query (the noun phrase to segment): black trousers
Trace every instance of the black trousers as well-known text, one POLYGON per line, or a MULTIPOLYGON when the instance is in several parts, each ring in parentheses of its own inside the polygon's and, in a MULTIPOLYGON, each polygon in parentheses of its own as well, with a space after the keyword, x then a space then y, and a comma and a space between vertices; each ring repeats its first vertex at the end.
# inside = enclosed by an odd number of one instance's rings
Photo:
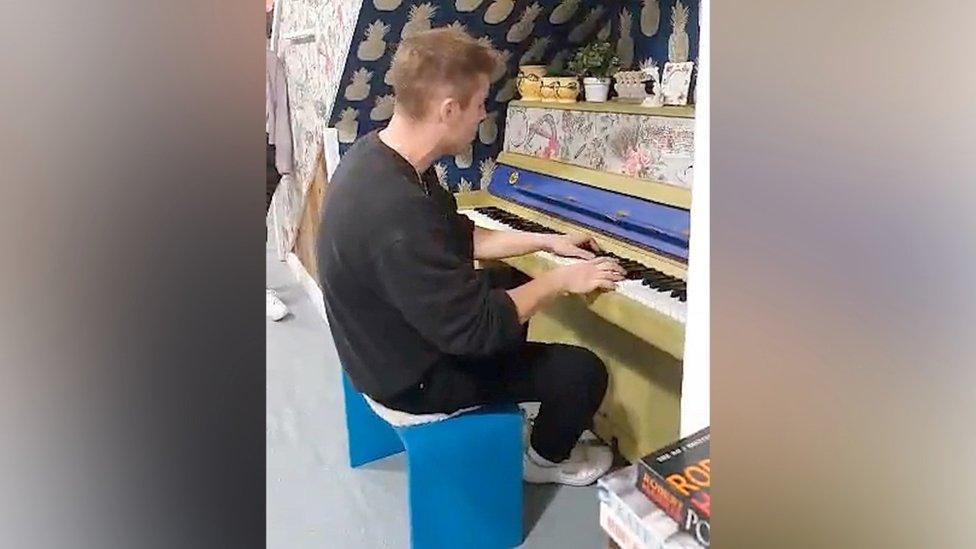
MULTIPOLYGON (((608 376, 604 363, 588 349, 571 345, 531 342, 524 342, 516 347, 488 357, 451 357, 434 366, 418 384, 383 404, 391 408, 414 414, 443 412, 448 413, 467 407, 497 403, 541 402, 531 437, 531 446, 544 458, 556 462, 566 459, 583 431, 592 426, 592 418, 605 396, 608 376)), ((513 287, 527 279, 515 270, 503 271, 492 270, 485 273, 497 287, 513 287)))

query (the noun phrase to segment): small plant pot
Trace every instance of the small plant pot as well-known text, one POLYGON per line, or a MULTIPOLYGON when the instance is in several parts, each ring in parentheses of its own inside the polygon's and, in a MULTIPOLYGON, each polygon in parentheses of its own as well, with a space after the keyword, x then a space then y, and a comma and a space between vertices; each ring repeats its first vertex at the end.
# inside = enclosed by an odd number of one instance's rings
POLYGON ((611 79, 607 78, 585 77, 583 81, 586 102, 603 102, 607 101, 611 79))
POLYGON ((543 65, 523 65, 519 67, 519 72, 517 78, 517 88, 522 99, 536 101, 541 100, 541 78, 545 75, 546 67, 543 65))
POLYGON ((566 103, 576 102, 580 89, 578 79, 574 76, 547 76, 541 78, 541 90, 540 90, 542 101, 566 103))

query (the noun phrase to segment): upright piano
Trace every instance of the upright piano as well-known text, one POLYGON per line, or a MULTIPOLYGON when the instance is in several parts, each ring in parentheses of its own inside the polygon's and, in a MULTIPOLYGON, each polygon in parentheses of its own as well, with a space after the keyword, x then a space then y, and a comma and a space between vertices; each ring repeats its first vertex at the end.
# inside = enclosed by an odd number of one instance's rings
MULTIPOLYGON (((686 317, 690 189, 665 181, 654 181, 613 172, 601 159, 602 170, 590 168, 574 158, 553 159, 555 152, 550 146, 548 159, 518 151, 520 142, 532 139, 533 131, 552 142, 546 126, 569 126, 558 111, 574 107, 516 102, 510 103, 507 128, 519 134, 518 143, 506 136, 506 146, 481 191, 457 194, 459 211, 486 229, 543 232, 583 232, 594 237, 603 254, 616 258, 627 271, 626 280, 618 283, 615 290, 561 298, 530 320, 529 335, 532 340, 571 343, 589 347, 607 363, 610 374, 609 392, 595 419, 595 433, 633 461, 678 437, 682 358, 686 317), (531 110, 526 125, 545 119, 549 122, 519 129, 516 118, 531 110)), ((503 260, 509 265, 533 277, 578 259, 558 257, 546 251, 503 260)), ((688 111, 629 109, 634 116, 677 117, 687 126, 688 111)), ((685 162, 687 173, 692 156, 686 148, 677 163, 685 162)), ((639 123, 653 126, 657 120, 649 119, 639 123)), ((658 156, 671 152, 654 150, 658 156)))

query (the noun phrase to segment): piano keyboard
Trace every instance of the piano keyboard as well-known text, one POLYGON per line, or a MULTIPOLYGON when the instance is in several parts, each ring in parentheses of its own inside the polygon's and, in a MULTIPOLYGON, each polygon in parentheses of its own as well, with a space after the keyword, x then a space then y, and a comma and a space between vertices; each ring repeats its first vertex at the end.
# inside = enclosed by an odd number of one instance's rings
MULTIPOLYGON (((635 260, 620 257, 608 252, 596 252, 601 256, 608 256, 618 260, 627 271, 626 280, 617 283, 615 291, 622 295, 635 301, 642 305, 667 316, 683 324, 687 321, 686 284, 684 280, 669 275, 635 260)), ((515 230, 555 234, 561 232, 495 207, 479 207, 458 211, 473 221, 476 226, 492 230, 515 230)), ((564 265, 578 263, 580 259, 563 257, 547 252, 541 251, 533 254, 554 265, 564 265)))

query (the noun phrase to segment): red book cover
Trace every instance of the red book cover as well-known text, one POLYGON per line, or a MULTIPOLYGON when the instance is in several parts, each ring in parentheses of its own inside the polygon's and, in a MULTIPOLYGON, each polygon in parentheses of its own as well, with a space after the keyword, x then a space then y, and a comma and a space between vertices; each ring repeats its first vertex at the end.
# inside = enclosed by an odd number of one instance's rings
POLYGON ((709 448, 710 432, 708 427, 658 450, 640 460, 637 487, 643 494, 677 522, 681 529, 690 532, 703 546, 708 546, 710 537, 710 465, 709 448))

